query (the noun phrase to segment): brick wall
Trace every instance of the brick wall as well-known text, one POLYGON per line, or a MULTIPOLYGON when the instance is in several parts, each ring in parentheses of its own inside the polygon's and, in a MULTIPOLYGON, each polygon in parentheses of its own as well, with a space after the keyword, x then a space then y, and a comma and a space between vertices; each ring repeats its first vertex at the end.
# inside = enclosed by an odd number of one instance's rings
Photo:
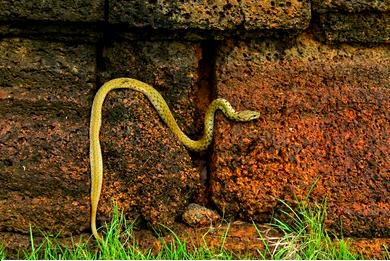
POLYGON ((255 109, 261 112, 260 120, 249 123, 231 123, 218 114, 214 144, 208 154, 194 155, 188 152, 165 126, 143 95, 127 90, 112 92, 105 103, 101 136, 105 168, 105 180, 98 218, 101 222, 110 218, 112 197, 131 218, 141 217, 145 222, 172 224, 190 201, 210 202, 229 217, 266 222, 280 207, 277 198, 292 202, 307 197, 311 187, 310 202, 321 202, 326 198, 328 206, 327 228, 334 232, 357 237, 389 237, 390 229, 389 123, 390 95, 390 1, 304 0, 228 1, 118 1, 114 0, 74 1, 3 1, 0 5, 0 231, 28 234, 30 225, 37 231, 61 232, 65 235, 89 231, 89 194, 90 184, 88 150, 89 113, 94 95, 103 82, 116 77, 131 77, 150 83, 162 93, 185 132, 194 137, 201 135, 203 115, 210 101, 216 97, 225 97, 238 109, 255 109), (207 177, 199 175, 206 164, 210 170, 207 177))

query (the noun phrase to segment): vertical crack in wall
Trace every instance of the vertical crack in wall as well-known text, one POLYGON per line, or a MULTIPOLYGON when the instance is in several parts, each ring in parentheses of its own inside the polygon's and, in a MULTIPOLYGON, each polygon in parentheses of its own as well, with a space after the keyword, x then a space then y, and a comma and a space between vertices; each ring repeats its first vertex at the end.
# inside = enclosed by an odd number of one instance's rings
POLYGON ((208 96, 207 106, 211 101, 215 92, 215 69, 216 47, 216 41, 211 40, 205 41, 201 43, 202 57, 199 63, 199 67, 198 71, 199 75, 199 80, 198 82, 200 94, 201 95, 207 92, 208 96))
MULTIPOLYGON (((199 62, 199 67, 198 71, 199 75, 198 84, 198 108, 204 116, 209 105, 214 98, 216 93, 216 85, 215 70, 216 58, 217 42, 212 40, 201 42, 202 59, 199 62)), ((206 194, 203 198, 207 199, 210 204, 209 183, 210 175, 210 159, 212 151, 212 146, 205 152, 200 154, 201 168, 201 177, 202 183, 206 188, 206 194)), ((202 117, 202 122, 204 119, 202 117)))

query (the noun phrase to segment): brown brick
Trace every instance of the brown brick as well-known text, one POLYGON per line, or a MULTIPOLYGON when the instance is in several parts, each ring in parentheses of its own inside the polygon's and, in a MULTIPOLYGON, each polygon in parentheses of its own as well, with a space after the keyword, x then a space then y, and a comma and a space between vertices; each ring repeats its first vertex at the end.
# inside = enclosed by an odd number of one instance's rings
POLYGON ((202 50, 200 45, 196 43, 184 43, 168 41, 115 41, 104 49, 104 62, 105 70, 100 77, 102 81, 120 77, 126 77, 135 78, 150 84, 162 93, 163 96, 172 110, 179 124, 185 131, 191 135, 195 134, 203 125, 201 116, 206 109, 209 99, 208 95, 210 91, 208 88, 209 75, 204 75, 199 76, 199 72, 202 70, 199 66, 202 59, 202 50))
POLYGON ((181 215, 188 204, 189 199, 193 197, 200 180, 199 172, 192 166, 192 162, 187 150, 182 146, 174 135, 163 123, 155 110, 143 94, 129 90, 116 91, 109 95, 103 110, 103 122, 101 134, 102 150, 105 161, 105 182, 103 186, 103 193, 99 211, 100 219, 107 220, 112 212, 112 202, 115 201, 124 212, 129 219, 140 218, 156 226, 160 224, 171 225, 177 217, 181 215))
POLYGON ((330 42, 354 42, 377 43, 386 43, 390 42, 390 13, 355 13, 351 14, 339 13, 326 13, 324 14, 320 14, 318 23, 320 28, 317 35, 323 40, 330 42))
POLYGON ((375 259, 379 260, 383 259, 384 260, 389 259, 388 245, 389 247, 390 245, 390 238, 361 238, 363 239, 356 238, 352 238, 351 240, 350 238, 352 252, 353 251, 360 254, 366 259, 371 259, 371 260, 375 259))
POLYGON ((244 26, 246 30, 267 29, 303 29, 308 27, 311 16, 310 1, 291 0, 279 0, 263 1, 253 0, 251 1, 242 1, 242 10, 244 17, 244 26))
POLYGON ((260 2, 255 0, 251 1, 175 1, 143 1, 139 0, 133 1, 125 1, 110 0, 109 23, 125 23, 133 27, 139 27, 150 26, 154 28, 175 29, 189 29, 216 30, 230 30, 239 29, 242 24, 245 28, 252 29, 271 29, 275 28, 292 29, 301 29, 306 27, 310 18, 310 5, 309 1, 283 0, 269 0, 260 2))
POLYGON ((389 157, 390 59, 390 46, 381 46, 370 48, 346 45, 331 47, 315 41, 311 35, 303 34, 296 39, 252 41, 248 43, 227 41, 219 50, 217 62, 217 95, 229 99, 237 109, 258 109, 262 116, 258 121, 244 124, 232 123, 218 118, 218 122, 211 165, 212 171, 211 183, 212 197, 216 205, 227 214, 250 220, 267 221, 280 206, 278 198, 293 203, 295 198, 302 200, 310 193, 311 202, 321 202, 326 198, 328 207, 327 228, 347 235, 375 237, 388 236, 390 231, 389 157))
POLYGON ((27 233, 31 224, 33 228, 69 233, 69 231, 77 232, 88 228, 89 209, 88 140, 88 125, 89 105, 92 101, 95 76, 95 47, 90 45, 68 45, 60 43, 13 38, 0 40, 0 151, 0 177, 5 185, 1 191, 0 212, 0 230, 16 231, 27 233))
POLYGON ((32 103, 41 105, 40 109, 53 103, 65 106, 68 104, 74 104, 75 108, 85 106, 86 103, 92 100, 95 86, 95 64, 96 51, 94 45, 84 45, 82 44, 70 45, 63 43, 15 38, 7 38, 0 41, 0 111, 11 103, 22 103, 26 106, 32 103))
MULTIPOLYGON (((6 184, 1 191, 0 212, 0 229, 27 233, 30 225, 36 230, 76 234, 89 228, 89 190, 90 186, 88 126, 89 118, 84 114, 82 118, 75 112, 59 112, 47 110, 39 115, 31 115, 27 109, 25 114, 8 113, 0 117, 0 149, 3 153, 0 157, 0 177, 6 184)), ((105 171, 104 183, 101 203, 99 209, 99 219, 109 220, 114 199, 131 219, 139 216, 153 224, 170 224, 184 209, 189 198, 194 192, 199 179, 199 173, 191 167, 191 160, 187 152, 168 129, 162 124, 157 114, 142 95, 129 91, 112 93, 105 104, 101 137, 105 171)))
POLYGON ((96 44, 97 41, 103 37, 103 28, 93 23, 68 23, 64 27, 64 23, 33 21, 25 22, 21 21, 21 22, 8 21, 6 22, 0 22, 0 38, 22 38, 26 37, 29 39, 41 40, 70 43, 70 45, 77 43, 89 43, 96 44))
POLYGON ((317 12, 340 11, 356 12, 369 11, 381 11, 385 12, 390 11, 390 0, 361 0, 357 1, 343 0, 312 0, 313 11, 317 12))
POLYGON ((0 230, 28 233, 30 224, 35 233, 40 229, 44 231, 59 232, 66 234, 70 232, 76 233, 88 229, 89 211, 89 193, 88 142, 88 120, 85 116, 82 121, 77 114, 69 112, 57 113, 48 111, 39 115, 31 115, 26 108, 26 114, 16 113, 1 114, 0 121, 0 177, 2 184, 0 206, 0 230))
MULTIPOLYGON (((89 204, 90 182, 88 133, 90 110, 95 89, 95 47, 87 45, 76 45, 20 39, 4 39, 0 43, 0 179, 5 184, 0 191, 0 231, 15 231, 28 234, 30 224, 35 232, 40 230, 67 234, 89 231, 90 208, 89 204)), ((99 209, 99 220, 107 220, 112 212, 113 198, 130 218, 140 217, 152 224, 170 224, 181 214, 199 182, 199 174, 193 167, 188 153, 161 121, 153 108, 142 94, 127 90, 110 93, 103 110, 103 121, 101 137, 105 171, 105 177, 101 203, 99 209)))
POLYGON ((53 1, 31 0, 32 1, 14 0, 0 0, 0 21, 24 21, 28 20, 51 21, 87 22, 91 22, 104 21, 104 1, 100 0, 86 1, 87 0, 73 1, 65 1, 59 0, 53 1))

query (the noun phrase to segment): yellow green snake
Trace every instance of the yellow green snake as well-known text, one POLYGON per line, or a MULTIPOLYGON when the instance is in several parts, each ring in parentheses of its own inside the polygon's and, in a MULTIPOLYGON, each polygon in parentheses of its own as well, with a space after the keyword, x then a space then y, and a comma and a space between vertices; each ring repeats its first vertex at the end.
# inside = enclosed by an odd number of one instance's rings
POLYGON ((224 99, 214 99, 208 108, 205 116, 204 127, 204 133, 201 139, 197 141, 191 139, 183 133, 174 118, 167 104, 161 94, 151 86, 138 80, 129 78, 117 78, 107 82, 99 89, 94 98, 91 112, 90 127, 90 157, 91 179, 91 226, 92 232, 97 240, 102 240, 102 237, 98 234, 96 226, 96 217, 98 204, 101 192, 103 177, 103 163, 99 138, 99 134, 101 125, 102 111, 103 103, 107 94, 112 90, 125 88, 141 92, 148 98, 162 119, 177 137, 182 144, 191 150, 200 151, 207 149, 211 142, 214 125, 214 115, 216 110, 220 109, 224 113, 226 117, 232 120, 245 122, 259 118, 259 112, 247 110, 239 112, 235 111, 228 101, 224 99))

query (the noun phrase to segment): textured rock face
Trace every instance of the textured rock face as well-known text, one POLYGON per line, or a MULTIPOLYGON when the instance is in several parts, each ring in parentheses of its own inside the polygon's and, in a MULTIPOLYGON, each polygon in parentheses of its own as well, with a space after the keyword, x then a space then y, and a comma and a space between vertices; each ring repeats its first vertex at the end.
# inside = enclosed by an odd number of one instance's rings
POLYGON ((293 0, 283 0, 259 1, 253 0, 251 1, 241 1, 242 5, 241 9, 243 14, 243 22, 244 28, 248 30, 263 29, 305 29, 309 24, 311 16, 310 3, 309 1, 293 0))
POLYGON ((0 21, 36 20, 45 21, 60 21, 81 22, 79 21, 95 22, 104 20, 104 1, 100 0, 86 1, 87 0, 75 1, 65 1, 59 0, 51 1, 33 0, 29 1, 17 0, 0 0, 0 21))
POLYGON ((217 59, 217 94, 228 99, 238 108, 258 109, 263 117, 255 123, 233 124, 220 119, 216 133, 212 165, 211 189, 214 202, 225 213, 247 219, 267 221, 274 210, 279 208, 278 199, 292 201, 295 197, 302 199, 310 194, 310 198, 314 203, 327 199, 328 213, 326 224, 329 229, 343 231, 343 235, 366 236, 388 236, 390 231, 389 156, 389 124, 390 50, 388 46, 368 48, 345 45, 335 48, 318 43, 310 35, 304 34, 294 40, 276 41, 270 40, 249 43, 228 41, 220 48, 217 59))
MULTIPOLYGON (((90 177, 88 151, 89 142, 88 138, 89 112, 95 88, 95 47, 87 45, 71 45, 42 41, 14 39, 0 41, 0 102, 0 178, 3 182, 0 194, 0 229, 28 233, 31 224, 35 231, 42 230, 69 234, 88 230, 90 208, 89 203, 90 177)), ((151 223, 164 223, 168 225, 185 209, 188 199, 192 196, 199 181, 199 175, 193 168, 187 151, 181 146, 173 135, 162 123, 157 115, 143 95, 129 91, 118 91, 109 95, 104 107, 101 139, 106 171, 101 204, 99 210, 99 219, 107 219, 110 213, 113 199, 131 217, 140 217, 151 223)))
POLYGON ((318 32, 318 36, 321 40, 331 42, 352 42, 375 43, 385 43, 390 41, 390 1, 386 0, 382 1, 359 1, 337 0, 319 1, 313 0, 312 6, 315 13, 318 13, 318 20, 316 24, 318 32))
POLYGON ((98 222, 109 219, 113 199, 130 219, 138 217, 150 224, 163 223, 168 226, 180 216, 188 203, 217 206, 219 211, 248 220, 266 221, 283 206, 278 199, 294 202, 308 195, 311 203, 327 200, 328 207, 327 228, 351 236, 384 237, 371 249, 376 249, 389 238, 389 107, 390 55, 389 0, 311 0, 210 0, 52 1, 0 1, 0 232, 27 234, 31 223, 34 232, 41 230, 70 234, 89 233, 89 211, 90 176, 88 153, 88 133, 90 109, 94 94, 104 81, 117 77, 133 77, 153 85, 163 94, 183 130, 193 138, 199 137, 203 127, 203 115, 213 96, 227 97, 237 109, 255 109, 261 111, 262 118, 253 123, 232 123, 217 115, 214 149, 204 154, 190 154, 164 125, 143 95, 127 90, 115 91, 110 94, 104 106, 101 137, 105 170, 102 199, 99 208, 98 222), (199 186, 201 169, 203 185, 199 186), (211 180, 206 172, 211 169, 211 180))
POLYGON ((176 119, 185 132, 192 136, 201 129, 202 125, 201 113, 205 111, 209 101, 209 92, 207 84, 197 84, 203 76, 198 73, 201 69, 199 65, 204 57, 200 45, 195 43, 183 43, 168 41, 116 41, 104 49, 103 55, 105 67, 105 71, 101 75, 102 82, 119 77, 128 77, 135 78, 150 84, 160 91, 174 113, 176 119))
POLYGON ((67 46, 61 43, 15 39, 5 39, 0 42, 0 160, 0 178, 2 185, 0 192, 0 229, 28 233, 30 223, 33 228, 56 231, 73 232, 84 230, 88 227, 89 211, 88 139, 88 109, 84 104, 90 104, 93 95, 94 79, 95 47, 86 45, 67 46))
POLYGON ((198 204, 190 203, 182 216, 182 221, 183 221, 190 226, 195 227, 199 227, 212 226, 218 222, 220 221, 221 217, 219 214, 214 211, 198 204))
POLYGON ((109 23, 125 23, 133 27, 139 27, 150 26, 154 28, 177 29, 184 29, 189 28, 196 29, 219 30, 226 30, 237 29, 240 25, 249 30, 256 29, 274 28, 281 29, 301 29, 307 27, 310 17, 310 1, 305 1, 291 0, 259 1, 190 1, 145 1, 141 0, 131 1, 124 1, 110 0, 110 6, 109 23))
POLYGON ((361 0, 357 1, 341 0, 312 0, 312 6, 314 11, 319 12, 336 11, 340 10, 352 12, 373 11, 380 11, 385 12, 390 11, 390 0, 361 0))
POLYGON ((377 43, 390 42, 390 13, 380 13, 366 14, 362 20, 362 13, 347 14, 331 13, 320 14, 319 21, 321 25, 322 34, 320 37, 326 41, 335 42, 333 41, 342 42, 364 42, 377 43))
MULTIPOLYGON (((107 102, 107 115, 109 122, 108 132, 102 131, 102 141, 107 143, 109 151, 107 164, 113 166, 113 170, 107 169, 107 181, 110 187, 105 190, 111 192, 103 196, 102 210, 108 218, 111 208, 112 198, 133 217, 140 215, 152 224, 163 223, 167 225, 172 224, 176 217, 181 214, 196 190, 200 180, 199 172, 193 167, 188 153, 179 143, 174 135, 164 126, 159 126, 160 122, 159 117, 142 94, 135 94, 131 91, 123 91, 115 100, 110 98, 107 102)), ((105 71, 100 74, 102 82, 116 77, 131 77, 147 82, 159 90, 165 98, 182 128, 192 136, 202 125, 201 112, 207 104, 207 92, 202 91, 196 84, 198 77, 198 68, 202 54, 199 44, 158 41, 154 42, 120 41, 105 47, 103 54, 105 71), (198 99, 203 99, 203 108, 198 99)))
POLYGON ((162 123, 157 113, 143 95, 132 91, 125 90, 111 94, 106 101, 103 116, 106 120, 102 127, 101 137, 103 156, 106 168, 102 199, 99 210, 102 219, 107 220, 112 212, 112 204, 114 200, 130 219, 140 217, 153 225, 164 224, 170 226, 176 217, 180 216, 188 204, 188 200, 193 196, 200 179, 199 173, 193 168, 187 151, 181 146, 176 138, 162 123))
POLYGON ((87 103, 92 101, 95 84, 95 55, 96 51, 94 46, 81 44, 70 46, 66 44, 47 41, 38 41, 19 38, 8 38, 0 41, 0 57, 1 61, 0 65, 1 75, 0 82, 1 86, 0 93, 1 102, 0 106, 5 109, 12 106, 12 110, 18 110, 23 112, 26 110, 22 106, 28 107, 29 105, 37 107, 36 104, 40 104, 41 106, 30 112, 33 113, 51 105, 74 106, 73 111, 86 114, 88 110, 87 107, 80 109, 87 103), (15 103, 22 103, 20 107, 14 106, 15 103))
MULTIPOLYGON (((86 116, 82 121, 77 114, 66 112, 40 112, 36 115, 28 113, 22 114, 6 113, 2 110, 0 120, 0 149, 2 153, 0 157, 0 178, 2 182, 0 205, 0 230, 27 233, 31 225, 34 231, 42 230, 46 231, 68 233, 78 233, 88 228, 89 212, 89 182, 87 138, 88 130, 84 127, 89 123, 86 116)), ((27 111, 31 111, 35 107, 30 107, 27 111)))

